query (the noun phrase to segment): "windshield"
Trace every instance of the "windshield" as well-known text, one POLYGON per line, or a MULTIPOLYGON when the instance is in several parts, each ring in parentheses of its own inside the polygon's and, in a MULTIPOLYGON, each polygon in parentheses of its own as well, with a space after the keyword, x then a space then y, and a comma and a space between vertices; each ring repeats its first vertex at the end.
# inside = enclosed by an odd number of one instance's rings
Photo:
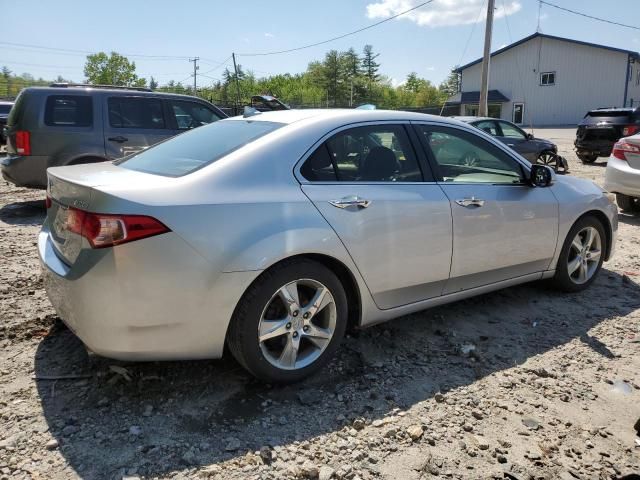
POLYGON ((186 175, 212 163, 243 146, 285 125, 281 123, 250 120, 226 120, 217 122, 186 132, 140 153, 113 163, 128 169, 164 176, 177 177, 186 175))

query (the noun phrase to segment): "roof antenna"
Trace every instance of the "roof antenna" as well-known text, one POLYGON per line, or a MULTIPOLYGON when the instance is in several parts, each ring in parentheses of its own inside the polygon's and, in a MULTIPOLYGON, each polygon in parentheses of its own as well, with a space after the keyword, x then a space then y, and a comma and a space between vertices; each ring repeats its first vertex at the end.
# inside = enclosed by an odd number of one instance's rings
POLYGON ((537 33, 541 33, 540 29, 541 11, 542 6, 542 2, 543 1, 539 0, 539 5, 537 23, 537 27, 536 31, 537 33))

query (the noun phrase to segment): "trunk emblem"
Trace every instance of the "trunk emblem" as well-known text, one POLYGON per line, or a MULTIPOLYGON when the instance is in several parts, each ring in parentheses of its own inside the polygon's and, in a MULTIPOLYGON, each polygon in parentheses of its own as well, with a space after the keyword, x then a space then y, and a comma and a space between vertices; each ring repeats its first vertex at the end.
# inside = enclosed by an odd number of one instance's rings
POLYGON ((75 199, 73 202, 73 206, 80 209, 86 209, 88 206, 88 202, 82 201, 84 200, 75 199))

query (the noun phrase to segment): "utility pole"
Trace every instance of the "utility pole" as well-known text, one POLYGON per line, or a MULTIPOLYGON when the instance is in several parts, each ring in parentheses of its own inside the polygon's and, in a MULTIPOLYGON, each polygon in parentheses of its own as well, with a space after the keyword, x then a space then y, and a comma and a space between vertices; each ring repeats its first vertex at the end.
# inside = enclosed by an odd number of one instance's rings
POLYGON ((486 25, 485 30, 485 38, 483 59, 482 66, 481 89, 480 92, 478 116, 488 116, 488 88, 490 64, 490 56, 494 7, 495 0, 488 0, 486 25))
POLYGON ((239 115, 240 99, 240 92, 239 79, 237 66, 236 62, 235 53, 232 53, 233 62, 235 74, 235 80, 237 93, 236 98, 236 106, 237 112, 239 115))
POLYGON ((194 71, 193 76, 193 92, 194 96, 197 95, 197 69, 198 71, 199 67, 197 64, 198 60, 199 62, 199 57, 195 57, 193 58, 189 58, 189 62, 193 62, 194 71))
POLYGON ((353 105, 353 92, 354 94, 353 85, 353 79, 351 76, 350 81, 351 85, 350 86, 350 107, 354 106, 353 105))

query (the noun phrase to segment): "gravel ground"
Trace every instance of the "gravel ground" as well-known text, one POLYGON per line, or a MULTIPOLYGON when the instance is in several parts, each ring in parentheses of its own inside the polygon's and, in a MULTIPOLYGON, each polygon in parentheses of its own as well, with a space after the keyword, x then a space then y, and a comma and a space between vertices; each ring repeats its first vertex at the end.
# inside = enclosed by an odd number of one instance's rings
MULTIPOLYGON (((0 479, 125 478, 177 478, 256 479, 290 478, 351 479, 493 478, 526 479, 617 479, 640 471, 640 440, 633 428, 640 416, 640 216, 621 215, 617 253, 587 292, 569 296, 536 284, 516 287, 412 315, 348 336, 335 361, 323 373, 295 386, 273 387, 255 382, 233 360, 129 364, 88 356, 80 343, 57 319, 42 288, 36 254, 36 234, 45 214, 42 192, 18 189, 0 181, 0 462, 0 479)), ((572 130, 538 130, 536 135, 554 139, 569 160, 571 173, 602 183, 605 162, 582 166, 571 150, 572 130)))

